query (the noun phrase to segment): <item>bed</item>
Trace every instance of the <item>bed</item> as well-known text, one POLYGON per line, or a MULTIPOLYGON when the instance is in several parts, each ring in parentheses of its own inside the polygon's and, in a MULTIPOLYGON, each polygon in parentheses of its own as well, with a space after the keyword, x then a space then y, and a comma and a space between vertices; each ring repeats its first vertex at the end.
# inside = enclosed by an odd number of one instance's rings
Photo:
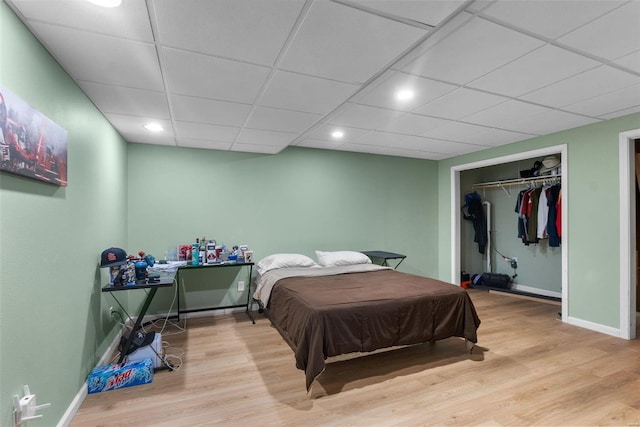
POLYGON ((367 262, 343 264, 330 263, 318 264, 309 259, 304 265, 284 262, 284 267, 270 268, 257 268, 256 289, 253 296, 294 351, 297 368, 305 371, 307 392, 317 376, 324 372, 327 357, 357 352, 369 352, 383 348, 431 342, 452 337, 465 338, 469 351, 477 341, 477 332, 480 322, 473 304, 465 289, 437 280, 396 271, 367 262))

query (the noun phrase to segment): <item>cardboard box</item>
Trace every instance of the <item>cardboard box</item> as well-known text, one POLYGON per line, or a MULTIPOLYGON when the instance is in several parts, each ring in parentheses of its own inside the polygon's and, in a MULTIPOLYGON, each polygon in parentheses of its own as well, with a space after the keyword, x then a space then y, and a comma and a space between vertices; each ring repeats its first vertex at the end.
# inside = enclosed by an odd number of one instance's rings
POLYGON ((146 359, 142 360, 132 361, 122 364, 113 364, 95 367, 90 373, 87 381, 89 394, 118 389, 137 385, 151 383, 153 379, 153 363, 151 359, 146 359))

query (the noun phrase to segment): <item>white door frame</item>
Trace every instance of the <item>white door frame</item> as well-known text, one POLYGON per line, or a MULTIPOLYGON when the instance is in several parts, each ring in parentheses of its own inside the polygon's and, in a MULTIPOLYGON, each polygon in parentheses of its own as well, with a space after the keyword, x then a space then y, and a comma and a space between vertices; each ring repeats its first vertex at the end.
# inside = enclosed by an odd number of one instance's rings
POLYGON ((568 202, 569 194, 567 182, 568 178, 567 145, 565 144, 504 156, 460 165, 452 166, 450 171, 451 213, 452 226, 451 241, 451 283, 460 284, 461 258, 461 225, 460 212, 461 208, 460 189, 460 172, 472 169, 551 155, 560 153, 562 168, 561 184, 562 188, 562 226, 561 235, 563 236, 561 248, 562 264, 562 321, 567 323, 568 315, 568 256, 569 236, 567 232, 568 228, 568 202))
POLYGON ((636 280, 635 261, 635 235, 636 231, 635 216, 635 203, 631 203, 635 198, 635 150, 634 139, 640 139, 640 129, 628 131, 619 133, 619 157, 620 207, 620 337, 633 340, 636 336, 636 291, 635 284, 636 280))

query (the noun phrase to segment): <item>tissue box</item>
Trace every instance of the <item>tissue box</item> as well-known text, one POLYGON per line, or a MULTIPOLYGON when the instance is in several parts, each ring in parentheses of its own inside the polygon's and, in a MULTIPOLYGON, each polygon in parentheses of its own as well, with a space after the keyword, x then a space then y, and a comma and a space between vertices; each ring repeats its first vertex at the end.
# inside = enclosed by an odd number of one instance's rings
POLYGON ((88 394, 123 388, 142 384, 151 383, 153 378, 153 363, 151 359, 144 359, 142 360, 132 361, 122 364, 111 364, 94 368, 89 375, 88 380, 88 394))

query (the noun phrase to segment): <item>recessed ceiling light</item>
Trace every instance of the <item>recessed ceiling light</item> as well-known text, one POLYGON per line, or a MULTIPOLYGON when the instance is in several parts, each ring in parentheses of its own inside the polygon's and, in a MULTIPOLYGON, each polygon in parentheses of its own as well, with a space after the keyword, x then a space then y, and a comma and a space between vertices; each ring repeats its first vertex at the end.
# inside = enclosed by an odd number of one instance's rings
POLYGON ((155 132, 159 132, 163 130, 163 128, 160 124, 156 123, 149 123, 145 125, 144 124, 144 128, 150 131, 155 132))
POLYGON ((110 8, 117 7, 121 4, 122 0, 88 0, 89 2, 99 6, 104 7, 110 8))
POLYGON ((401 89, 396 92, 395 96, 397 100, 402 101, 411 99, 414 95, 414 92, 410 89, 401 89))
POLYGON ((344 132, 339 130, 338 130, 331 132, 331 137, 335 139, 340 139, 344 136, 344 132))

